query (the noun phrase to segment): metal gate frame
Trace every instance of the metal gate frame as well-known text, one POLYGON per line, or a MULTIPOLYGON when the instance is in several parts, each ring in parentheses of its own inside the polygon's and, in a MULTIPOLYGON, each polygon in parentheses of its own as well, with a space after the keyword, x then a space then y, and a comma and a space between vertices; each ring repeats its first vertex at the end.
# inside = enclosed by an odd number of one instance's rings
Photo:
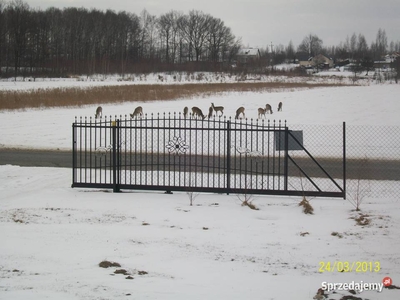
POLYGON ((342 186, 333 178, 303 145, 282 121, 265 124, 263 120, 255 124, 223 118, 204 120, 164 114, 163 116, 139 119, 105 118, 99 121, 85 118, 73 122, 73 158, 72 187, 105 188, 118 192, 122 189, 178 191, 204 192, 244 194, 291 195, 346 198, 345 122, 343 124, 343 155, 342 159, 343 177, 342 186), (289 140, 302 150, 308 160, 312 162, 322 173, 333 188, 326 190, 320 186, 304 167, 299 163, 299 159, 290 154, 289 140), (311 184, 311 188, 293 187, 293 178, 301 176, 311 184), (273 137, 277 135, 284 136, 284 148, 276 150, 273 137), (199 139, 201 150, 198 151, 199 139), (294 174, 293 169, 299 173, 294 174))

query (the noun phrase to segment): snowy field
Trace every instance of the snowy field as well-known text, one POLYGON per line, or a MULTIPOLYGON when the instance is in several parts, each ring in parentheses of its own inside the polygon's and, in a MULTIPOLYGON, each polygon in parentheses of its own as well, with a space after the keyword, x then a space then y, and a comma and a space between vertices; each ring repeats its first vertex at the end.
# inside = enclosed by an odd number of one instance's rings
MULTIPOLYGON (((164 194, 157 192, 140 192, 126 191, 116 194, 96 189, 71 189, 71 170, 52 168, 29 168, 6 165, 0 167, 0 299, 172 299, 260 299, 273 300, 312 299, 324 283, 375 284, 380 288, 384 278, 390 276, 395 286, 400 286, 400 205, 398 197, 384 198, 365 198, 361 206, 362 212, 355 212, 350 202, 339 199, 309 199, 314 209, 314 215, 305 215, 297 204, 302 200, 297 197, 254 196, 253 203, 258 211, 242 206, 240 196, 215 194, 199 194, 191 207, 187 193, 164 194), (100 268, 101 261, 118 262, 120 267, 100 268), (348 272, 338 272, 348 263, 348 272), (326 265, 329 261, 332 265, 330 270, 326 265)), ((109 104, 103 106, 104 113, 111 116, 129 114, 137 105, 142 105, 145 113, 180 112, 184 106, 198 106, 207 112, 211 102, 226 107, 225 115, 233 117, 237 107, 245 105, 247 118, 257 118, 257 108, 270 103, 275 111, 270 120, 285 120, 293 124, 341 125, 344 120, 349 125, 400 126, 399 109, 400 85, 390 84, 378 85, 371 82, 362 86, 262 93, 232 93, 206 98, 197 98, 168 102, 109 104), (275 112, 277 104, 283 101, 283 112, 275 112)), ((71 125, 76 116, 93 116, 96 106, 0 112, 0 147, 55 149, 71 149, 71 125)), ((400 289, 384 289, 380 291, 357 291, 354 299, 391 300, 400 299, 400 289)), ((324 299, 340 299, 350 292, 337 290, 324 299)))

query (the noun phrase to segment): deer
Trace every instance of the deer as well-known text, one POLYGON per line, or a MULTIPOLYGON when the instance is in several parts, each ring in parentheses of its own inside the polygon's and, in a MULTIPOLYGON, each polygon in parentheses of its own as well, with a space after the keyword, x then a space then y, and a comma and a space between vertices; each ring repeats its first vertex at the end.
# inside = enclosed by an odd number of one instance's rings
POLYGON ((216 116, 218 111, 222 112, 221 113, 221 117, 223 114, 224 107, 222 106, 214 106, 214 103, 211 103, 213 109, 216 113, 216 116))
POLYGON ((208 118, 211 118, 213 113, 213 109, 214 111, 213 106, 210 106, 208 116, 208 118))
POLYGON ((200 108, 196 107, 192 107, 192 113, 193 117, 196 116, 201 117, 203 119, 207 118, 205 117, 200 108))
POLYGON ((265 115, 268 111, 271 115, 273 113, 272 110, 272 109, 271 105, 267 104, 266 105, 265 109, 261 108, 258 108, 258 118, 260 118, 262 114, 264 117, 265 119, 265 115))
POLYGON ((100 117, 100 114, 102 117, 102 107, 100 106, 98 106, 96 110, 95 117, 96 118, 100 117))
POLYGON ((138 106, 138 108, 137 106, 132 114, 130 114, 131 118, 135 118, 133 117, 138 116, 142 117, 143 115, 143 110, 141 106, 138 106))
POLYGON ((266 108, 265 109, 267 113, 268 111, 271 115, 273 113, 272 108, 270 104, 266 104, 266 108))
POLYGON ((277 111, 282 111, 282 102, 279 102, 277 111))
POLYGON ((260 119, 263 114, 264 117, 265 119, 266 109, 260 108, 258 108, 258 109, 258 118, 260 119))
POLYGON ((239 119, 239 115, 242 114, 243 116, 243 118, 245 118, 245 114, 244 112, 245 108, 244 107, 240 107, 236 110, 236 114, 235 119, 239 119))
POLYGON ((188 114, 188 107, 186 107, 188 106, 184 107, 183 114, 184 118, 187 118, 188 114))

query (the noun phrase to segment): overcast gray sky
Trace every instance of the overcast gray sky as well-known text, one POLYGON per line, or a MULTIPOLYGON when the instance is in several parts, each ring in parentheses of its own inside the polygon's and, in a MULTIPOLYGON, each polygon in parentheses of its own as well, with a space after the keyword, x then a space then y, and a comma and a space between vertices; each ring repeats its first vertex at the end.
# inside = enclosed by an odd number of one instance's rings
POLYGON ((345 41, 347 36, 362 33, 366 38, 369 45, 374 41, 379 28, 385 29, 389 42, 400 42, 400 0, 23 0, 32 8, 38 8, 45 9, 52 6, 60 8, 67 7, 75 7, 96 8, 102 10, 128 11, 139 15, 144 8, 152 15, 159 16, 172 10, 187 13, 191 10, 198 10, 223 20, 226 26, 231 28, 234 35, 241 38, 244 45, 254 47, 265 47, 271 44, 276 45, 280 44, 287 46, 291 40, 296 48, 307 34, 316 34, 323 42, 324 46, 333 46, 345 41))

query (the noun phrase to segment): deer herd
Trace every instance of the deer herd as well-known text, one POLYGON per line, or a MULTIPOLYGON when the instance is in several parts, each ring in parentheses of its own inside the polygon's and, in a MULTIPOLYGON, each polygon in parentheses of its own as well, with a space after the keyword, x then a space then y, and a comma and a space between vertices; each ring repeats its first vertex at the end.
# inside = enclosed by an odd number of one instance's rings
MULTIPOLYGON (((209 106, 209 111, 208 115, 204 115, 202 111, 199 107, 194 106, 191 110, 191 115, 195 118, 205 119, 206 117, 211 118, 215 111, 215 115, 221 117, 224 113, 224 106, 216 106, 212 102, 210 108, 209 106)), ((272 114, 273 113, 272 108, 270 104, 266 104, 265 108, 258 108, 258 119, 265 118, 267 113, 272 114)), ((143 117, 143 107, 139 106, 135 108, 134 112, 130 114, 131 118, 143 117)), ((239 119, 239 117, 245 118, 245 108, 242 106, 237 109, 236 112, 235 119, 239 119)), ((96 108, 95 118, 99 118, 102 114, 102 107, 100 106, 96 108)), ((189 111, 188 107, 184 107, 183 114, 184 118, 189 118, 189 111)), ((282 102, 279 102, 278 106, 277 111, 282 111, 282 102)))

